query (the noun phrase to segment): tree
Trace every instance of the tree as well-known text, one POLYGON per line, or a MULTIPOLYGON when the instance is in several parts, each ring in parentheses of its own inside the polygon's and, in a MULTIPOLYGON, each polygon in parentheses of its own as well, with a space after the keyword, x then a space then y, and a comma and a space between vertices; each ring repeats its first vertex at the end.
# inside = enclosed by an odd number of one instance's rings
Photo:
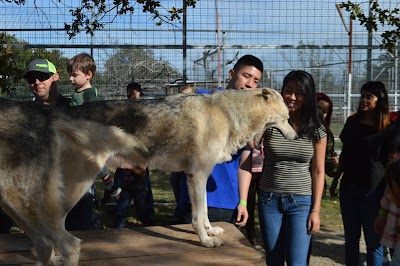
MULTIPOLYGON (((115 18, 127 14, 133 14, 136 8, 141 7, 143 13, 149 13, 153 15, 152 19, 156 21, 156 25, 160 25, 163 23, 171 23, 176 20, 180 21, 181 15, 185 10, 186 7, 195 7, 197 0, 184 0, 184 7, 179 8, 173 7, 168 8, 163 6, 159 0, 138 0, 134 1, 126 0, 115 0, 111 1, 107 0, 81 0, 81 4, 80 7, 72 8, 68 11, 71 13, 73 22, 69 23, 64 23, 64 28, 71 39, 76 36, 79 32, 84 31, 88 34, 94 35, 95 31, 102 29, 105 25, 113 22, 115 18), (106 22, 106 15, 111 15, 111 19, 106 22)), ((19 5, 25 5, 26 0, 0 0, 19 5)), ((62 0, 50 1, 57 6, 58 3, 62 3, 62 0)))
POLYGON ((15 43, 19 42, 12 36, 8 35, 4 33, 0 33, 0 81, 1 93, 10 95, 12 91, 16 89, 14 85, 22 78, 23 74, 23 68, 21 64, 19 64, 18 58, 19 52, 13 50, 9 44, 10 42, 15 43))
POLYGON ((366 15, 360 4, 349 1, 347 3, 343 2, 340 5, 341 8, 345 8, 350 14, 351 19, 355 20, 356 19, 369 31, 373 32, 378 30, 378 25, 384 26, 388 26, 390 29, 385 30, 381 33, 382 41, 381 47, 388 50, 389 52, 393 52, 396 46, 396 44, 400 36, 400 29, 399 8, 387 9, 381 8, 379 5, 378 0, 373 0, 375 1, 370 1, 370 15, 366 15))
MULTIPOLYGON (((307 69, 308 72, 313 76, 317 91, 322 91, 325 93, 336 93, 337 88, 343 87, 340 84, 340 73, 332 73, 332 71, 329 67, 330 65, 326 63, 333 60, 332 58, 328 59, 320 49, 299 49, 298 54, 300 65, 307 69)), ((304 43, 303 41, 299 41, 299 46, 308 45, 315 45, 311 42, 304 43)), ((332 51, 331 50, 327 56, 332 57, 332 51)))
MULTIPOLYGON (((396 81, 395 77, 396 73, 395 71, 396 67, 395 58, 390 54, 386 53, 382 53, 378 58, 373 66, 374 79, 379 80, 386 83, 386 88, 390 94, 393 91, 396 86, 395 81, 396 81)), ((400 88, 400 82, 398 79, 397 84, 397 88, 400 88)))
MULTIPOLYGON (((83 30, 88 34, 94 35, 95 31, 102 29, 106 24, 110 24, 118 17, 127 14, 133 14, 136 8, 141 8, 143 12, 152 14, 157 26, 163 23, 171 23, 176 20, 180 21, 181 15, 186 11, 186 7, 195 7, 197 0, 183 0, 183 7, 178 8, 174 7, 167 8, 161 4, 161 1, 155 0, 136 0, 132 1, 128 0, 81 0, 79 7, 74 7, 69 10, 73 20, 69 23, 64 23, 64 27, 70 39, 74 37, 83 30), (107 21, 110 16, 112 18, 107 21)), ((11 44, 26 44, 26 42, 16 40, 5 34, 0 34, 0 85, 2 93, 10 94, 15 88, 15 84, 21 81, 26 66, 30 60, 36 57, 40 57, 48 59, 60 67, 61 73, 61 82, 64 82, 65 69, 63 69, 66 61, 59 50, 48 51, 44 49, 31 49, 31 51, 19 52, 17 48, 12 48, 11 44), (29 58, 21 60, 21 56, 26 54, 29 58)), ((0 0, 0 2, 5 2, 20 5, 24 5, 28 2, 25 0, 0 0)), ((56 6, 63 4, 62 0, 49 1, 56 6)), ((163 65, 168 68, 168 63, 159 61, 157 64, 163 65)), ((36 6, 36 0, 33 2, 39 13, 42 12, 40 8, 36 6)), ((150 66, 151 69, 158 69, 154 66, 150 66)))
POLYGON ((122 86, 126 86, 130 82, 135 81, 148 88, 155 87, 154 83, 163 83, 172 81, 183 76, 170 63, 162 59, 156 59, 153 52, 151 50, 139 49, 119 49, 105 61, 105 69, 106 69, 101 78, 107 79, 109 83, 122 86))
POLYGON ((27 42, 18 39, 11 35, 0 33, 0 85, 2 94, 12 95, 15 90, 20 86, 26 85, 26 82, 22 80, 24 73, 25 75, 26 68, 30 61, 36 58, 42 58, 47 59, 55 64, 56 67, 61 76, 61 82, 68 82, 66 70, 66 66, 67 58, 63 56, 62 52, 56 49, 48 50, 41 48, 19 48, 19 45, 27 44, 27 42))

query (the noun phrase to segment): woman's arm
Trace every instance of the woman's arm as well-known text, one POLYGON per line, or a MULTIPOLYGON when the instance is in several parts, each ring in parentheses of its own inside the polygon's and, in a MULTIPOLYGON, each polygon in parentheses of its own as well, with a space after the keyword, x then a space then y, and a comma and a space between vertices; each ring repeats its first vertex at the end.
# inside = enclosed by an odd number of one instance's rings
POLYGON ((240 226, 244 226, 247 222, 248 216, 247 206, 247 202, 248 192, 252 176, 251 169, 252 165, 252 161, 251 150, 244 150, 241 155, 239 168, 238 171, 238 175, 239 193, 240 201, 237 207, 238 212, 236 225, 240 226))
POLYGON ((390 208, 391 200, 388 186, 386 186, 384 194, 381 199, 380 201, 380 205, 381 205, 377 215, 375 219, 374 225, 374 229, 376 233, 380 236, 382 236, 384 231, 385 226, 387 219, 387 215, 390 208))
POLYGON ((320 212, 322 195, 324 186, 325 178, 325 156, 327 137, 323 137, 320 141, 313 143, 314 149, 314 154, 312 162, 312 170, 311 174, 312 180, 312 205, 310 213, 307 224, 309 233, 313 234, 318 232, 320 229, 320 212))

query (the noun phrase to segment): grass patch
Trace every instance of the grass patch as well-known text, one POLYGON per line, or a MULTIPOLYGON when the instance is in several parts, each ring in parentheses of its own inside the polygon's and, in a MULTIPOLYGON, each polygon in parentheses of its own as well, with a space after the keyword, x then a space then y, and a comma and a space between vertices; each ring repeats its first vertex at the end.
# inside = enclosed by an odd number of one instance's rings
MULTIPOLYGON (((168 220, 168 216, 172 215, 176 206, 174 195, 169 180, 170 173, 155 170, 150 172, 150 178, 155 206, 155 221, 156 225, 167 225, 172 223, 168 220)), ((96 209, 96 213, 103 223, 104 228, 112 228, 115 215, 115 205, 107 205, 103 206, 99 205, 96 209)), ((130 209, 129 209, 126 227, 133 227, 142 226, 141 222, 136 217, 135 209, 132 204, 130 209)), ((104 186, 102 180, 96 180, 96 198, 100 203, 103 197, 104 186)), ((114 169, 110 169, 112 173, 114 173, 114 169)))
MULTIPOLYGON (((155 205, 155 221, 156 225, 167 225, 171 224, 167 217, 173 214, 176 204, 172 188, 169 182, 169 173, 158 171, 150 171, 150 177, 155 205)), ((324 199, 322 200, 321 213, 321 226, 326 229, 335 231, 343 228, 340 211, 339 200, 334 201, 330 200, 329 195, 324 199)), ((103 223, 104 229, 112 228, 115 214, 115 206, 111 206, 107 205, 103 206, 99 204, 95 210, 96 213, 103 223)), ((132 205, 129 211, 126 227, 133 227, 142 226, 141 222, 137 219, 134 206, 132 205)), ((104 188, 102 180, 96 180, 96 198, 98 202, 102 201, 104 188)), ((256 232, 258 239, 260 235, 257 208, 256 209, 255 218, 256 228, 256 232)), ((10 230, 13 232, 22 232, 18 227, 14 227, 10 230)), ((328 185, 330 185, 332 178, 328 177, 327 178, 328 185)), ((261 239, 256 240, 261 244, 261 239)), ((242 229, 243 233, 246 230, 242 229)))
MULTIPOLYGON (((158 171, 150 171, 150 177, 155 205, 155 219, 157 225, 166 225, 171 224, 168 220, 169 215, 173 214, 176 204, 172 188, 169 182, 169 173, 158 171)), ((321 226, 327 229, 338 230, 343 228, 341 217, 339 202, 338 198, 334 201, 331 200, 329 196, 329 190, 326 196, 322 201, 321 206, 321 226)), ((99 206, 96 211, 103 222, 105 228, 112 228, 114 214, 110 211, 110 207, 104 206, 99 206)), ((127 223, 127 227, 141 226, 140 221, 136 219, 135 211, 133 206, 130 207, 127 223)), ((98 201, 101 201, 103 194, 103 185, 101 181, 97 181, 97 187, 96 192, 98 201)), ((333 178, 327 177, 328 187, 330 184, 333 178)), ((256 209, 256 225, 258 228, 258 215, 256 209)))
POLYGON ((337 198, 334 202, 328 198, 326 200, 325 197, 322 201, 321 206, 321 211, 320 215, 321 219, 321 225, 324 227, 333 229, 338 230, 338 229, 342 229, 343 227, 341 216, 340 207, 338 199, 337 198))
MULTIPOLYGON (((342 221, 339 201, 339 197, 337 197, 333 200, 330 199, 329 192, 329 188, 333 178, 326 176, 326 179, 328 184, 328 188, 326 194, 326 196, 322 199, 321 206, 321 211, 320 215, 321 219, 321 224, 323 227, 332 229, 336 230, 343 229, 343 225, 342 221)), ((339 186, 339 184, 337 188, 338 190, 339 186)))

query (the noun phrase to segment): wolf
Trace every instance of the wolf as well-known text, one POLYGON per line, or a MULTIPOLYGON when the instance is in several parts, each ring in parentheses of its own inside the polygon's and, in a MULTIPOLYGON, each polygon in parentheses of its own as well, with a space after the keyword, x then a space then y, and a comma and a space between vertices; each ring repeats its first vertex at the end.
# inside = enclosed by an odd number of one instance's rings
POLYGON ((187 175, 187 179, 192 208, 192 225, 203 246, 210 247, 220 246, 224 243, 217 236, 223 232, 223 228, 211 226, 207 216, 206 199, 206 183, 214 165, 231 159, 232 155, 249 141, 259 143, 266 128, 275 126, 289 139, 294 139, 297 135, 288 122, 288 109, 276 91, 271 89, 264 89, 252 91, 223 91, 207 95, 180 94, 153 101, 100 101, 80 106, 60 108, 47 108, 39 107, 33 103, 24 103, 0 99, 0 206, 31 239, 37 253, 37 265, 78 265, 81 241, 65 230, 65 219, 67 214, 88 189, 97 175, 110 158, 133 163, 145 163, 151 169, 158 169, 166 171, 184 171, 187 175), (60 256, 55 256, 54 251, 56 247, 60 252, 60 256))

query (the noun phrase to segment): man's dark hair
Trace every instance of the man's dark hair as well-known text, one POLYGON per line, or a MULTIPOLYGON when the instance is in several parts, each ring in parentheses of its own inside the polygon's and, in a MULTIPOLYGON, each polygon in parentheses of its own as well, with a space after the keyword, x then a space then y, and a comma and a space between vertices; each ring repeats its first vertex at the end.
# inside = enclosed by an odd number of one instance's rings
POLYGON ((128 84, 126 89, 129 90, 136 90, 140 92, 142 91, 141 89, 141 85, 139 83, 135 82, 132 82, 128 84))
POLYGON ((236 63, 233 68, 236 72, 237 71, 243 67, 248 66, 252 66, 256 68, 262 73, 263 73, 263 64, 260 59, 252 55, 248 55, 245 55, 240 58, 239 59, 236 63))

